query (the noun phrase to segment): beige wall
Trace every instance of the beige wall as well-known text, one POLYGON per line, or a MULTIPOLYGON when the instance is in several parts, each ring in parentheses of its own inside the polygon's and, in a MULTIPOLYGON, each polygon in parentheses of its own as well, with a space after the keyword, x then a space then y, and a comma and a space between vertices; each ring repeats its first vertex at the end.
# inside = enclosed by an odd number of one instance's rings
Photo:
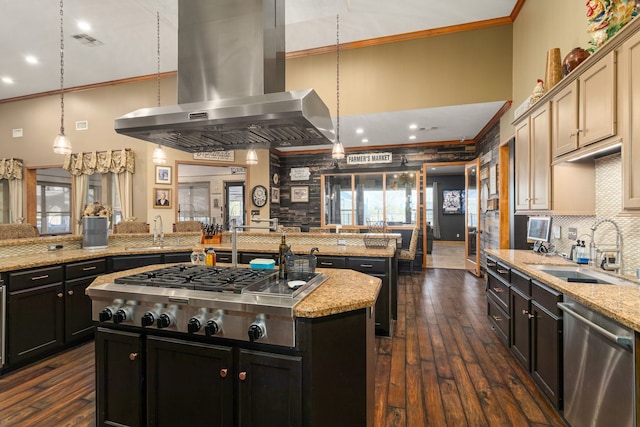
MULTIPOLYGON (((340 51, 340 115, 350 115, 506 100, 511 99, 511 24, 484 29, 350 50, 340 51)), ((336 102, 336 53, 326 54, 288 60, 286 85, 289 90, 313 87, 319 94, 335 116, 336 102)))
POLYGON ((512 109, 501 119, 501 140, 506 141, 514 132, 511 123, 513 119, 513 110, 519 106, 531 93, 538 79, 544 79, 545 75, 547 51, 552 48, 560 48, 562 59, 575 47, 587 48, 590 37, 586 32, 587 22, 585 4, 584 0, 528 0, 524 5, 513 26, 513 102, 512 109))

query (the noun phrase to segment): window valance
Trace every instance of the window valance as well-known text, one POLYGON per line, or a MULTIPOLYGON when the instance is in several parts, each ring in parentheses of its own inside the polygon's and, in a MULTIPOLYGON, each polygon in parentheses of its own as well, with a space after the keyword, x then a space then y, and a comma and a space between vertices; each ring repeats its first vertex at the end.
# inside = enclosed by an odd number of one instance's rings
POLYGON ((63 167, 66 170, 72 175, 91 175, 95 173, 121 173, 125 171, 129 172, 133 174, 135 169, 135 153, 130 149, 117 150, 97 151, 81 153, 74 153, 66 155, 63 167))
POLYGON ((0 179, 19 179, 19 180, 23 179, 23 160, 19 159, 7 159, 3 158, 0 162, 0 179))

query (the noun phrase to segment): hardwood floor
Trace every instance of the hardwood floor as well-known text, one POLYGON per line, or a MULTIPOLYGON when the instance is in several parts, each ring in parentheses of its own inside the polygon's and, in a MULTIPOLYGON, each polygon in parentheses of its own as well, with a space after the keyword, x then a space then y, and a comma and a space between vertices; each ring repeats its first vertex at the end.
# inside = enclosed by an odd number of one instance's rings
MULTIPOLYGON (((490 329, 486 317, 486 300, 483 281, 462 270, 430 269, 419 274, 399 276, 398 315, 393 338, 377 338, 376 399, 375 426, 560 426, 564 424, 524 371, 490 329)), ((90 342, 0 378, 0 426, 95 426, 94 356, 93 343, 90 342)))

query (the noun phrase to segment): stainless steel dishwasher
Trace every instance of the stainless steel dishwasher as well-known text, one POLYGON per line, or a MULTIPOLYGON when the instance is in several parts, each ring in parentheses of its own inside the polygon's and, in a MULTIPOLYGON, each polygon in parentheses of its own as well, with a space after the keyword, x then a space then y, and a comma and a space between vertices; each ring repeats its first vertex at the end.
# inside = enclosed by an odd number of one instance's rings
POLYGON ((566 296, 563 303, 558 303, 558 307, 564 312, 563 323, 564 357, 564 417, 572 427, 597 426, 636 426, 636 412, 634 353, 634 332, 610 318, 587 307, 566 296))

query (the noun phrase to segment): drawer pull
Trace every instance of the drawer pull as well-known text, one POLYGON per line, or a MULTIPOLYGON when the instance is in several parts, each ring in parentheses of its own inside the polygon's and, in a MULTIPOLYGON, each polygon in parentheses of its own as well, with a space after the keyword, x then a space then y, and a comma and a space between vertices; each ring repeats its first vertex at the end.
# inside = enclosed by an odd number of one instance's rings
POLYGON ((135 361, 138 355, 138 353, 133 352, 135 353, 130 353, 129 356, 129 360, 131 361, 135 361))
POLYGON ((495 320, 493 321, 500 322, 503 320, 502 317, 495 315, 494 315, 491 317, 495 320))
POLYGON ((243 371, 239 373, 239 378, 241 381, 245 381, 247 377, 247 373, 244 371, 243 371))
POLYGON ((58 299, 59 298, 61 298, 65 295, 61 292, 57 294, 58 299))
POLYGON ((74 294, 74 291, 73 290, 69 290, 67 293, 69 294, 67 295, 71 295, 70 296, 74 294))
POLYGON ((35 276, 30 279, 33 281, 45 279, 49 277, 48 273, 47 275, 35 276))
POLYGON ((492 268, 493 268, 497 267, 497 264, 496 263, 488 262, 487 265, 487 267, 492 268))
POLYGON ((224 368, 219 370, 221 371, 219 372, 220 376, 220 377, 225 378, 227 377, 228 373, 228 369, 224 368))
POLYGON ((500 274, 507 274, 508 272, 508 270, 506 270, 498 268, 497 271, 500 274))
POLYGON ((81 270, 86 271, 94 270, 98 267, 95 266, 90 266, 92 267, 86 267, 81 270))
POLYGON ((504 289, 502 288, 492 288, 492 290, 496 293, 500 293, 504 292, 504 289))
POLYGON ((319 263, 323 266, 333 266, 333 262, 321 262, 319 263))
POLYGON ((529 320, 530 319, 532 319, 536 316, 532 314, 526 310, 523 309, 522 312, 522 314, 527 316, 529 320))
POLYGON ((365 268, 373 268, 373 265, 371 264, 360 264, 360 267, 365 268))

